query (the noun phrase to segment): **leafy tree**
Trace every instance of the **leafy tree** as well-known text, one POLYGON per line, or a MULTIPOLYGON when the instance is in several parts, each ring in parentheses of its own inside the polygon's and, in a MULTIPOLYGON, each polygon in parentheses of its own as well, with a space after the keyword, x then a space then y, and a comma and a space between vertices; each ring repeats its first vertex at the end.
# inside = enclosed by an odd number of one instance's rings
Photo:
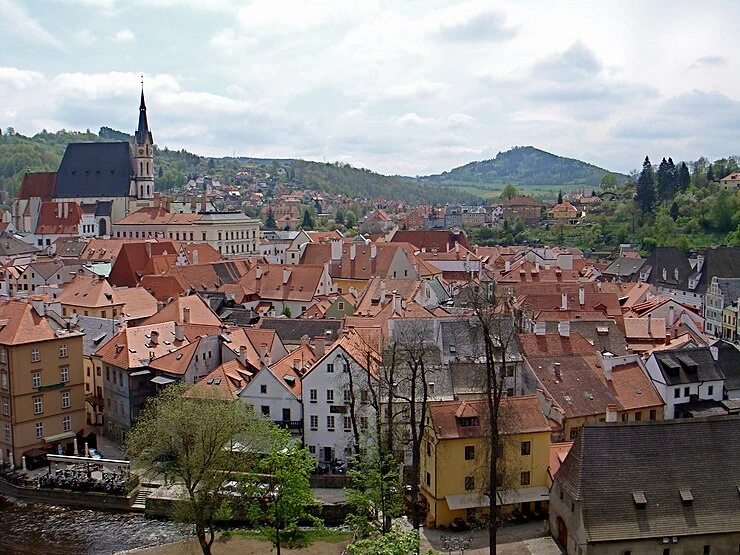
POLYGON ((338 225, 342 225, 345 223, 344 212, 342 209, 337 209, 335 216, 335 221, 338 225))
POLYGON ((281 553, 281 537, 286 532, 294 534, 298 532, 298 525, 300 521, 312 520, 315 525, 320 524, 320 520, 310 515, 308 509, 316 504, 308 477, 315 467, 315 462, 306 449, 298 446, 287 431, 273 428, 269 454, 257 463, 257 469, 246 489, 249 498, 253 500, 250 509, 250 513, 260 532, 264 536, 275 546, 277 555, 281 553))
POLYGON ((715 181, 715 178, 712 166, 712 164, 709 164, 707 171, 707 181, 710 183, 715 181))
POLYGON ((313 223, 313 219, 308 209, 307 208, 304 212, 302 222, 302 227, 308 229, 312 228, 314 224, 313 223))
POLYGON ((286 305, 283 310, 281 314, 287 318, 291 318, 292 316, 292 312, 289 306, 286 305))
POLYGON ((561 204, 563 201, 562 190, 560 190, 558 194, 557 201, 558 204, 561 204))
POLYGON ((418 553, 420 545, 420 538, 418 530, 412 530, 404 531, 401 526, 396 524, 390 532, 384 535, 378 534, 372 536, 358 541, 348 546, 347 551, 352 555, 408 555, 418 553))
POLYGON ((501 194, 501 199, 510 199, 514 197, 519 195, 518 189, 511 184, 507 184, 504 188, 501 194))
POLYGON ((267 213, 265 226, 269 229, 273 229, 277 227, 277 225, 272 207, 270 206, 267 213))
POLYGON ((253 408, 247 403, 226 401, 216 388, 208 398, 187 396, 188 386, 174 383, 157 396, 149 400, 126 439, 126 452, 149 473, 170 475, 181 487, 181 497, 175 513, 175 517, 194 526, 203 555, 210 554, 215 532, 214 523, 223 513, 222 502, 217 494, 224 482, 231 479, 235 471, 249 471, 249 460, 245 457, 235 457, 230 446, 238 442, 245 451, 269 437, 271 423, 254 415, 253 408))
POLYGON ((710 216, 711 225, 717 232, 730 232, 733 228, 732 220, 734 213, 734 203, 729 194, 726 190, 722 189, 718 193, 712 206, 710 216))
POLYGON ((637 183, 637 189, 635 197, 635 201, 640 208, 643 214, 652 213, 655 200, 655 179, 653 169, 648 156, 646 156, 643 164, 643 168, 637 183))
POLYGON ((617 178, 613 173, 609 172, 602 177, 600 184, 600 188, 605 191, 616 189, 618 183, 617 178))

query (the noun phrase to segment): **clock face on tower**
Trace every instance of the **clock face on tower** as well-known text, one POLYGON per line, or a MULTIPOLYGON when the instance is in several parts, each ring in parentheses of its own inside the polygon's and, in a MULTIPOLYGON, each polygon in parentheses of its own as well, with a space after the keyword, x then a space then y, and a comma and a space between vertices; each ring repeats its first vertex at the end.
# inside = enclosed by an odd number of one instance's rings
POLYGON ((142 148, 138 149, 138 153, 139 155, 143 155, 144 153, 144 149, 140 149, 142 148))

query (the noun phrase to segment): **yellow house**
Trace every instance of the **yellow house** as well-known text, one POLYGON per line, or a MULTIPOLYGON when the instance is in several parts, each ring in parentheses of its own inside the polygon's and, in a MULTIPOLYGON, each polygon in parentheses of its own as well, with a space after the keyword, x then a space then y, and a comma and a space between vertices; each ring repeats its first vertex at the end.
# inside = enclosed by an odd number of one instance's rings
MULTIPOLYGON (((487 429, 486 420, 487 408, 485 400, 432 402, 430 406, 422 452, 420 489, 427 502, 427 527, 447 526, 459 519, 468 522, 473 521, 488 513, 488 481, 490 446, 486 439, 487 429)), ((503 397, 500 410, 500 426, 503 438, 503 455, 499 464, 500 472, 497 502, 503 512, 519 511, 526 515, 547 508, 549 498, 547 469, 549 462, 550 428, 541 410, 537 396, 503 397)))
POLYGON ((64 286, 64 290, 57 296, 57 300, 62 306, 62 316, 69 317, 74 314, 102 318, 115 318, 120 315, 125 303, 104 277, 89 277, 78 274, 74 279, 64 286))

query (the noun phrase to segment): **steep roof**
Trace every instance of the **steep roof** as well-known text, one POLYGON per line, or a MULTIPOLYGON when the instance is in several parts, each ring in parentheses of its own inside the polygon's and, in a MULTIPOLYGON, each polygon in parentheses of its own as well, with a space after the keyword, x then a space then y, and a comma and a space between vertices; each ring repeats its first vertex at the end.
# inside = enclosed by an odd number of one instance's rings
POLYGON ((705 251, 705 258, 703 266, 701 270, 701 278, 696 292, 705 293, 710 283, 712 277, 731 278, 740 276, 740 247, 726 246, 719 246, 721 247, 710 248, 705 251))
POLYGON ((314 348, 309 345, 302 345, 290 352, 280 360, 267 367, 267 371, 273 374, 296 398, 300 399, 302 392, 302 383, 301 378, 315 363, 320 358, 316 356, 314 348))
POLYGON ((456 242, 466 248, 470 248, 468 242, 466 233, 462 230, 458 231, 440 230, 396 230, 390 241, 394 243, 403 242, 412 244, 420 249, 435 250, 439 252, 446 252, 453 249, 456 242))
POLYGON ((720 341, 715 344, 718 351, 718 355, 717 364, 721 372, 725 378, 725 389, 728 391, 735 391, 740 390, 740 351, 734 344, 724 341, 720 341))
POLYGON ((35 246, 20 240, 10 233, 5 230, 0 230, 0 256, 7 257, 15 256, 34 253, 39 251, 35 246))
POLYGON ((147 117, 147 112, 144 95, 143 87, 142 86, 140 105, 140 112, 137 130, 135 134, 135 140, 137 144, 144 144, 147 142, 153 145, 153 138, 149 128, 147 117))
POLYGON ((132 157, 129 142, 103 142, 99 143, 70 143, 67 147, 58 170, 54 198, 105 197, 123 197, 129 195, 132 178, 134 174, 132 157))
POLYGON ((176 340, 174 322, 133 327, 127 328, 114 336, 95 353, 104 361, 119 368, 130 369, 148 366, 150 361, 158 358, 189 343, 187 338, 181 341, 176 340), (151 343, 152 331, 156 331, 160 334, 157 343, 151 343))
POLYGON ((310 302, 318 288, 323 276, 324 265, 314 265, 310 264, 292 265, 267 264, 253 267, 238 283, 255 291, 262 300, 301 301, 310 302))
MULTIPOLYGON (((485 432, 485 426, 461 426, 461 418, 467 418, 478 417, 481 424, 485 423, 487 412, 486 400, 478 400, 448 401, 434 401, 429 404, 429 412, 437 439, 455 439, 482 436, 485 432)), ((499 426, 503 435, 541 433, 550 433, 551 429, 541 409, 536 395, 505 397, 501 398, 499 426)))
POLYGON ((146 273, 146 268, 150 263, 152 256, 165 254, 176 255, 180 246, 172 241, 140 241, 121 244, 110 273, 109 278, 114 285, 121 286, 135 287, 146 273))
POLYGON ((38 315, 29 303, 18 301, 0 301, 0 344, 7 345, 15 345, 55 339, 56 333, 47 319, 38 315))
POLYGON ((724 378, 718 369, 709 347, 692 347, 675 350, 655 352, 651 355, 657 363, 666 384, 673 385, 719 380, 724 378))
POLYGON ((175 297, 171 302, 145 321, 144 324, 151 324, 170 321, 176 322, 180 324, 184 323, 185 313, 187 310, 188 318, 188 323, 218 326, 223 325, 218 316, 213 312, 207 302, 197 295, 175 297))
POLYGON ((53 197, 57 176, 56 172, 30 172, 25 174, 17 193, 16 200, 29 199, 33 197, 37 197, 44 201, 48 201, 53 197))
POLYGON ((191 342, 176 349, 171 349, 167 352, 149 362, 149 367, 174 375, 185 375, 197 350, 198 346, 200 342, 200 338, 196 338, 191 342))
POLYGON ((310 338, 321 336, 325 337, 327 345, 328 344, 337 340, 342 323, 340 320, 306 319, 269 318, 261 318, 257 326, 261 328, 274 330, 280 338, 285 344, 293 344, 300 343, 301 339, 304 335, 310 338), (326 331, 330 332, 327 337, 326 331))
POLYGON ((89 356, 95 353, 99 348, 110 340, 119 330, 115 321, 108 318, 101 318, 85 316, 79 316, 77 322, 80 332, 84 333, 83 338, 83 355, 89 356))
POLYGON ((124 304, 116 291, 111 286, 106 279, 97 277, 89 277, 82 275, 77 275, 75 278, 65 285, 63 290, 57 297, 57 301, 64 305, 93 308, 120 307, 124 304))
POLYGON ((737 491, 740 480, 740 467, 737 463, 737 455, 740 451, 740 420, 736 416, 705 419, 699 418, 649 422, 587 424, 581 430, 573 447, 558 471, 555 480, 569 496, 583 502, 582 513, 587 542, 726 533, 740 531, 740 496, 737 491), (639 508, 636 499, 642 497, 647 502, 639 508), (694 498, 689 503, 682 498, 694 498))
POLYGON ((129 288, 124 287, 120 288, 114 288, 114 290, 124 304, 121 312, 126 320, 137 320, 149 317, 157 313, 158 305, 157 299, 144 289, 139 287, 129 288))
POLYGON ((217 367, 195 384, 185 395, 192 397, 218 398, 222 397, 228 400, 234 400, 238 399, 238 395, 251 380, 254 375, 248 370, 237 359, 226 362, 217 367), (214 394, 215 389, 218 393, 214 394))
POLYGON ((42 203, 35 231, 36 235, 51 234, 61 234, 74 235, 79 234, 79 227, 82 217, 82 209, 77 203, 69 201, 64 202, 46 202, 42 203))

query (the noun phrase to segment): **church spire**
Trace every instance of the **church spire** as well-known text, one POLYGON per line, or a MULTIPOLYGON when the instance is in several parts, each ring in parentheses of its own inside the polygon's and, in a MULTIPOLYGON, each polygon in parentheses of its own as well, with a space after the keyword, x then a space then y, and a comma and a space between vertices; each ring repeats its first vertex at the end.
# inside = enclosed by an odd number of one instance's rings
POLYGON ((153 142, 152 135, 149 129, 148 124, 144 94, 143 83, 143 75, 142 78, 140 110, 138 128, 135 135, 136 144, 144 144, 148 141, 151 145, 153 142))

